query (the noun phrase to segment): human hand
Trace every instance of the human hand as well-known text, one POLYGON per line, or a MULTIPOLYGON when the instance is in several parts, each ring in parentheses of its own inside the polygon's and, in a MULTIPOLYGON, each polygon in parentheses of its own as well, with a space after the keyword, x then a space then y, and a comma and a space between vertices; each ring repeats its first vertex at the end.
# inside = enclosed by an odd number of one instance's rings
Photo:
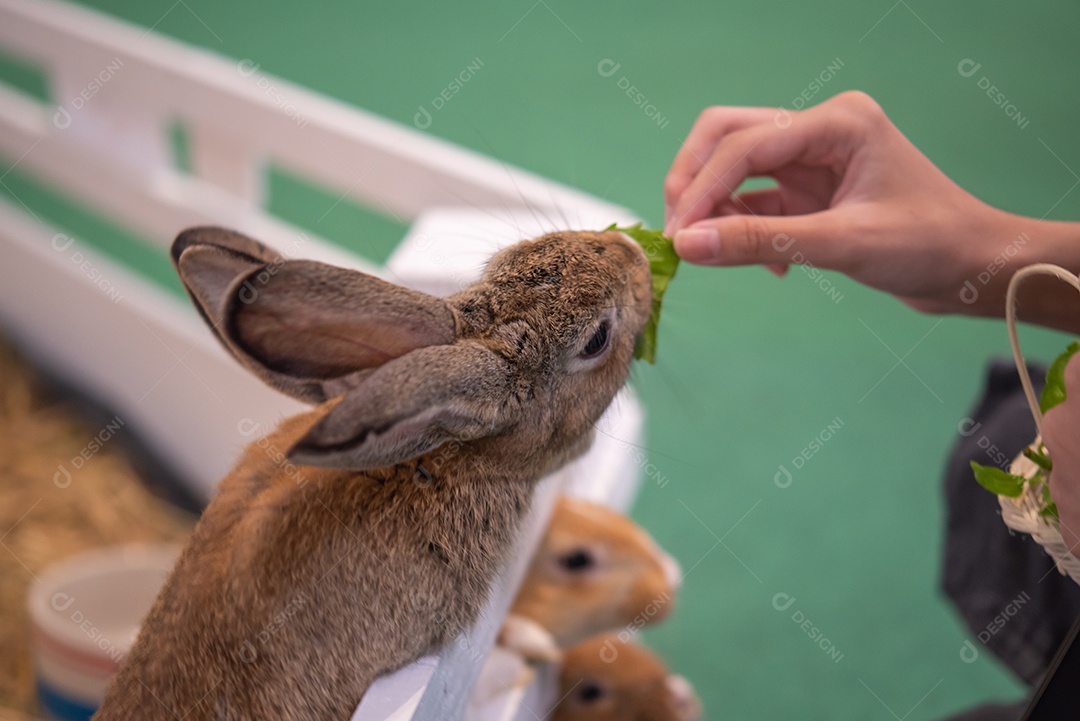
POLYGON ((1066 399, 1048 411, 1042 423, 1043 441, 1054 465, 1050 477, 1050 493, 1059 511, 1060 529, 1063 537, 1075 556, 1080 557, 1080 354, 1076 354, 1067 364, 1064 375, 1066 394, 1066 399))
MULTIPOLYGON (((713 107, 702 112, 678 154, 665 181, 666 234, 674 238, 677 252, 688 262, 722 266, 803 263, 842 272, 867 285, 891 293, 909 305, 925 312, 1002 316, 1009 272, 1000 272, 963 298, 960 292, 1035 221, 1007 213, 983 203, 951 181, 898 130, 868 95, 849 91, 804 111, 790 112, 769 108, 713 107), (734 194, 745 179, 764 175, 775 179, 777 187, 734 194)), ((1026 243, 1005 260, 1014 269, 1036 260, 1038 242, 1026 243)))

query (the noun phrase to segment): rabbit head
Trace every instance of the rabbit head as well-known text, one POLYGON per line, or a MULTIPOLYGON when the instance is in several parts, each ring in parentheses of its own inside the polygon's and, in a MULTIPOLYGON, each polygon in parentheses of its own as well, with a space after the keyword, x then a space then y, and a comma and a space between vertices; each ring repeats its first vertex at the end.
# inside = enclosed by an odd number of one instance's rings
POLYGON ((647 532, 627 517, 603 506, 563 495, 558 499, 548 529, 539 546, 510 612, 530 619, 551 633, 559 647, 566 648, 598 633, 631 625, 638 627, 662 620, 670 613, 681 578, 678 563, 660 548, 647 532))
POLYGON ((203 316, 225 346, 251 371, 275 388, 310 403, 325 404, 325 414, 290 448, 290 458, 297 463, 345 469, 366 470, 401 463, 448 444, 482 458, 495 474, 515 466, 540 475, 583 451, 591 441, 593 425, 627 378, 635 342, 651 311, 651 279, 645 254, 637 244, 619 232, 559 232, 514 245, 494 255, 477 284, 443 300, 359 272, 311 261, 287 259, 250 238, 221 228, 205 227, 183 232, 171 250, 181 278, 203 316))
POLYGON ((560 673, 560 700, 552 716, 552 721, 698 721, 702 716, 701 704, 693 688, 683 677, 671 674, 663 662, 649 650, 634 642, 622 640, 617 635, 603 635, 589 639, 566 651, 560 673))

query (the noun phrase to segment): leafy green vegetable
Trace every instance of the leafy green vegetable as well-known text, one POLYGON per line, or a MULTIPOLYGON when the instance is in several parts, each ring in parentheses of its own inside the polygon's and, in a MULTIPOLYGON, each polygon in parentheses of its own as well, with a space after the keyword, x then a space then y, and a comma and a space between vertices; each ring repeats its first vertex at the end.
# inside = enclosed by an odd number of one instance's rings
POLYGON ((1038 449, 1027 448, 1023 450, 1022 454, 1038 466, 1031 479, 1003 471, 999 468, 983 466, 973 461, 971 465, 978 483, 993 493, 1015 498, 1022 494, 1025 486, 1029 486, 1035 493, 1041 492, 1041 496, 1043 508, 1039 511, 1039 516, 1058 518, 1058 510, 1050 494, 1049 483, 1049 475, 1052 465, 1043 445, 1041 443, 1038 449))
POLYGON ((1065 400, 1064 370, 1070 358, 1080 350, 1080 341, 1075 341, 1068 346, 1065 352, 1058 356, 1047 371, 1046 384, 1042 392, 1040 400, 1040 409, 1044 414, 1051 408, 1065 400))
POLYGON ((641 223, 628 227, 618 227, 615 223, 605 229, 622 232, 634 239, 642 246, 648 259, 652 278, 652 310, 650 319, 639 337, 635 347, 634 358, 643 359, 651 364, 655 363, 657 327, 659 320, 662 300, 670 282, 676 271, 680 260, 674 249, 673 241, 663 235, 662 231, 644 229, 641 223))
MULTIPOLYGON (((1038 467, 1030 479, 1008 473, 998 468, 983 466, 973 461, 971 465, 977 482, 992 493, 1009 497, 1017 497, 1021 495, 1025 487, 1029 485, 1033 492, 1041 494, 1043 508, 1039 512, 1040 516, 1058 518, 1058 510, 1050 494, 1049 479, 1053 465, 1044 445, 1040 444, 1037 449, 1025 448, 1022 453, 1038 467)), ((1044 413, 1066 399, 1064 379, 1065 368, 1072 356, 1080 352, 1080 339, 1070 344, 1063 354, 1058 356, 1047 371, 1046 382, 1040 400, 1040 409, 1044 413)))
POLYGON ((1049 486, 1044 483, 1042 490, 1043 501, 1045 506, 1039 513, 1040 516, 1051 516, 1056 518, 1059 517, 1058 509, 1051 496, 1049 486))
POLYGON ((1037 465, 1041 469, 1045 471, 1052 471, 1052 461, 1046 453, 1044 445, 1040 444, 1040 450, 1036 450, 1030 447, 1023 449, 1022 454, 1037 465))
POLYGON ((1004 471, 999 468, 991 466, 984 466, 972 460, 970 464, 975 476, 976 481, 982 486, 993 493, 1010 497, 1020 497, 1027 479, 1004 471))

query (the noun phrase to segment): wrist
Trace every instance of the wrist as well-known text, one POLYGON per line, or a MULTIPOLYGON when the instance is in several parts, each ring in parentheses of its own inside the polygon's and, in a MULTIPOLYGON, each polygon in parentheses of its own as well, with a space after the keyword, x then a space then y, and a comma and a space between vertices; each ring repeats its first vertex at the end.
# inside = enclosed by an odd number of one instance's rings
MULTIPOLYGON (((1004 317, 1006 293, 1009 281, 1015 272, 1025 266, 1036 263, 1051 263, 1061 266, 1074 273, 1080 272, 1080 223, 1040 220, 993 209, 992 228, 978 244, 977 250, 965 265, 969 270, 959 294, 963 314, 988 317, 1004 317)), ((1025 282, 1018 295, 1018 318, 1023 321, 1073 333, 1080 333, 1080 298, 1075 289, 1055 279, 1038 277, 1025 282)))

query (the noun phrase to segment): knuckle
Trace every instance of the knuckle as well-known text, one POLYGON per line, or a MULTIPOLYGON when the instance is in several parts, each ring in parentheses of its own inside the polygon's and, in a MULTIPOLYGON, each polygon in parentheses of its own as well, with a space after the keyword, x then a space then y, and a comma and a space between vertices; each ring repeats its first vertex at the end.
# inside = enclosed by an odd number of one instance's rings
POLYGON ((727 106, 711 106, 700 112, 691 131, 691 136, 705 138, 713 137, 728 125, 733 109, 727 106))
POLYGON ((742 239, 738 252, 742 259, 752 261, 770 258, 771 242, 773 234, 765 221, 757 216, 750 215, 748 216, 740 216, 741 227, 738 232, 742 239))
POLYGON ((663 185, 664 197, 670 201, 677 199, 682 193, 686 186, 686 181, 682 175, 673 173, 666 178, 663 185))
POLYGON ((832 102, 838 107, 843 109, 849 116, 866 125, 878 124, 886 118, 883 108, 868 94, 858 90, 850 90, 837 95, 832 102))
POLYGON ((880 111, 880 106, 870 95, 863 91, 859 90, 847 90, 835 96, 834 101, 837 104, 841 104, 846 107, 864 112, 880 111))
POLYGON ((721 122, 726 118, 729 109, 724 106, 711 106, 702 111, 700 115, 700 119, 704 124, 709 125, 715 124, 721 122))

